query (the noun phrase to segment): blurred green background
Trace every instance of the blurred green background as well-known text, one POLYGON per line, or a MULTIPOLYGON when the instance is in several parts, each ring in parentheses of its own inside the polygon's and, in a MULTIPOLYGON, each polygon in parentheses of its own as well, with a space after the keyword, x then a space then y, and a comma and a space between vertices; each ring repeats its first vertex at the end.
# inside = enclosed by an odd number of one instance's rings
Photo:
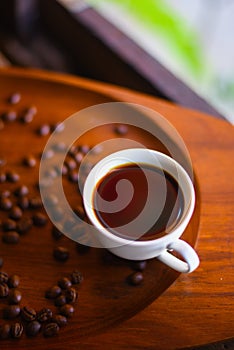
POLYGON ((233 19, 234 9, 234 2, 229 2, 225 0, 196 0, 190 1, 182 0, 85 0, 104 15, 148 52, 193 89, 230 120, 234 124, 234 45, 233 41, 234 23, 233 19))

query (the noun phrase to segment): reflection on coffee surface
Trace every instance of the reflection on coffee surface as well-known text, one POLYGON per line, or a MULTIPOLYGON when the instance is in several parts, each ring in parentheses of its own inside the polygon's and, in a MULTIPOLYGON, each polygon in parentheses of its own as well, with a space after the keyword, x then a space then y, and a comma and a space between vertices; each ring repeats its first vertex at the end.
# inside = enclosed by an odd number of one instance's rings
POLYGON ((183 212, 184 204, 183 194, 177 182, 172 175, 161 169, 144 164, 139 165, 133 163, 114 168, 110 171, 97 183, 93 197, 93 206, 97 217, 101 224, 112 233, 120 237, 133 240, 150 240, 158 238, 169 232, 179 221, 183 212), (117 207, 111 210, 112 204, 117 202, 117 207), (110 210, 106 210, 109 204, 110 210))

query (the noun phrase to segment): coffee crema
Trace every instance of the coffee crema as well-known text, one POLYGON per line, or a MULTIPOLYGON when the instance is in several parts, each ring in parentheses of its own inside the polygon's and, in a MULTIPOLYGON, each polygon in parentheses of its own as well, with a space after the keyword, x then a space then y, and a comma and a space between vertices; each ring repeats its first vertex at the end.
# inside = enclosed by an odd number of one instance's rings
MULTIPOLYGON (((179 221, 183 212, 184 204, 184 200, 183 195, 178 183, 174 177, 164 170, 146 164, 138 165, 134 163, 114 168, 98 181, 93 196, 93 205, 96 216, 102 225, 111 233, 125 239, 134 240, 152 240, 160 237, 168 233, 179 221), (121 193, 117 193, 117 184, 121 184, 121 180, 128 180, 131 184, 133 190, 132 195, 124 208, 114 212, 104 212, 102 200, 110 202, 110 209, 113 202, 120 197, 125 204, 126 201, 125 194, 129 196, 129 187, 125 190, 125 186, 129 186, 129 182, 122 182, 121 193), (142 216, 143 209, 145 214, 142 216), (150 203, 147 203, 150 197, 150 203)), ((120 208, 122 203, 120 199, 120 208)))

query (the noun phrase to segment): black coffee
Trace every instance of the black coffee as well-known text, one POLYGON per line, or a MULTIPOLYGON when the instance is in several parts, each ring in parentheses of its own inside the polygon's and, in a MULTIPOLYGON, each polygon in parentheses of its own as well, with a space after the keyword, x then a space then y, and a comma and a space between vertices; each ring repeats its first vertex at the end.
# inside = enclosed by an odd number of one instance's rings
POLYGON ((111 170, 105 177, 100 180, 95 189, 93 200, 93 204, 97 218, 109 231, 116 235, 127 239, 148 240, 157 238, 164 235, 168 231, 168 227, 174 227, 182 215, 184 204, 183 194, 176 180, 168 173, 158 168, 145 165, 140 167, 135 164, 129 164, 111 170), (105 206, 110 202, 110 209, 114 201, 119 200, 118 206, 121 210, 103 210, 103 199, 106 201, 105 206), (120 187, 121 180, 125 180, 120 187), (129 193, 129 186, 133 188, 129 193), (130 193, 130 199, 126 198, 130 193), (141 215, 144 209, 144 216, 141 215))

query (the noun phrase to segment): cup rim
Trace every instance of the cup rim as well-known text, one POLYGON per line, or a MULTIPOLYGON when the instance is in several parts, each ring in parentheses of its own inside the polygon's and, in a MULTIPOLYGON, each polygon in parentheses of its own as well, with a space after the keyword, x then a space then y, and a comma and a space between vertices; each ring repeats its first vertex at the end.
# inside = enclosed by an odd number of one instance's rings
MULTIPOLYGON (((162 242, 166 240, 171 241, 171 237, 175 238, 179 238, 182 234, 187 226, 193 213, 195 205, 195 192, 194 187, 192 181, 190 177, 184 168, 175 160, 169 156, 161 152, 155 150, 143 148, 129 148, 131 149, 126 149, 115 152, 107 156, 102 159, 93 167, 88 175, 84 184, 83 191, 83 201, 85 210, 88 217, 91 222, 95 227, 98 230, 108 239, 115 242, 121 245, 128 245, 145 246, 151 244, 154 242, 162 242), (130 152, 128 151, 141 153, 148 152, 152 153, 172 163, 179 171, 182 175, 190 189, 190 200, 186 209, 179 221, 176 225, 172 230, 161 237, 147 240, 132 240, 117 236, 111 232, 104 226, 101 223, 96 216, 92 207, 87 203, 86 199, 86 194, 89 189, 91 179, 100 167, 107 163, 109 161, 113 161, 113 157, 118 157, 126 155, 130 152)), ((138 161, 138 163, 153 165, 145 161, 138 161)), ((97 179, 99 181, 105 174, 97 179)), ((94 188, 97 182, 97 180, 92 187, 94 188)), ((113 166, 108 169, 110 170, 115 166, 111 165, 113 166)), ((181 192, 184 194, 183 187, 181 192)), ((131 162, 136 163, 134 160, 131 162)), ((122 163, 123 165, 128 163, 122 163)))

